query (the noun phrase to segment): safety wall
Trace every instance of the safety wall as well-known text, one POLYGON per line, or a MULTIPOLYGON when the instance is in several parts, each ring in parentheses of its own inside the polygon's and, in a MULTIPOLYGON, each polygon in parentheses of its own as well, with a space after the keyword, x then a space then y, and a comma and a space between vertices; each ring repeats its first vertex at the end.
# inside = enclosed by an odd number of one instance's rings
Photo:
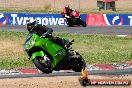
MULTIPOLYGON (((31 19, 29 18, 33 17, 37 19, 39 24, 48 25, 66 25, 65 21, 64 20, 61 15, 62 14, 39 14, 23 13, 1 13, 0 16, 0 25, 16 25, 14 26, 20 25, 24 25, 26 24, 26 20, 31 19)), ((113 25, 122 26, 132 26, 132 14, 81 14, 81 16, 82 20, 86 21, 88 27, 89 26, 115 26, 113 25)))

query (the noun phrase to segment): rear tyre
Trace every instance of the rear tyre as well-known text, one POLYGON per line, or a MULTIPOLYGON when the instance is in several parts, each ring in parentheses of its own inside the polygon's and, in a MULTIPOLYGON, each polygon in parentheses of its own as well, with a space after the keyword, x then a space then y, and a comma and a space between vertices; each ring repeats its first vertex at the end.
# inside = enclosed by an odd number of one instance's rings
POLYGON ((76 72, 81 72, 82 68, 85 68, 86 67, 86 63, 84 59, 82 57, 77 51, 76 54, 72 59, 72 70, 76 72))
POLYGON ((87 26, 85 21, 84 21, 80 19, 81 22, 80 22, 83 27, 86 27, 87 26))
POLYGON ((49 62, 50 63, 45 63, 44 59, 42 58, 44 57, 35 57, 37 58, 33 59, 33 62, 38 69, 47 74, 52 72, 51 63, 49 62))

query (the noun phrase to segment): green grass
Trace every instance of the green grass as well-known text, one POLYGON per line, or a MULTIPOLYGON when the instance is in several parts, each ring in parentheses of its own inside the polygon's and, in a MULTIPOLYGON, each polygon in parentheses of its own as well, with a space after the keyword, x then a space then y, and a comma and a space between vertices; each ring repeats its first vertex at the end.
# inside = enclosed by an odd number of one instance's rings
MULTIPOLYGON (((121 62, 130 61, 132 60, 132 39, 128 38, 121 38, 113 36, 95 35, 83 35, 75 34, 55 33, 52 35, 57 36, 64 38, 73 39, 76 41, 73 44, 73 49, 74 49, 80 53, 84 58, 86 60, 87 64, 107 63, 121 62)), ((26 32, 9 32, 4 31, 0 32, 0 45, 1 43, 0 50, 1 48, 0 55, 0 68, 20 68, 27 67, 25 68, 34 67, 33 63, 32 62, 28 60, 28 56, 27 55, 23 50, 22 46, 25 38, 26 38, 27 34, 26 32)))
MULTIPOLYGON (((132 8, 126 9, 121 10, 123 9, 118 9, 117 7, 117 11, 106 10, 98 11, 98 9, 87 9, 89 10, 85 9, 80 9, 78 10, 77 8, 78 12, 79 10, 81 14, 131 14, 132 12, 132 8)), ((60 14, 62 10, 63 9, 58 9, 60 10, 56 9, 58 10, 54 9, 47 9, 49 10, 45 9, 38 10, 30 9, 4 9, 0 8, 0 12, 23 12, 36 13, 59 13, 60 14)))

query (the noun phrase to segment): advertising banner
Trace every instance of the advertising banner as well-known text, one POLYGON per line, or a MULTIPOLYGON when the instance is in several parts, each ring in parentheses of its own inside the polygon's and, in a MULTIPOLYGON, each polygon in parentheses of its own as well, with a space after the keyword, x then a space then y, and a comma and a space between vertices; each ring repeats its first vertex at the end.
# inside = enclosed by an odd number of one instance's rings
MULTIPOLYGON (((29 18, 33 17, 37 19, 39 24, 46 25, 61 25, 59 26, 67 25, 62 17, 62 15, 60 14, 39 14, 23 13, 0 13, 0 25, 16 25, 14 26, 22 25, 26 25, 26 20, 31 19, 29 18)), ((81 14, 81 16, 82 20, 86 21, 88 27, 89 26, 116 26, 114 25, 119 26, 132 26, 132 14, 81 14)))
POLYGON ((88 26, 116 26, 114 25, 119 26, 132 26, 132 14, 88 14, 86 18, 86 22, 88 26))
MULTIPOLYGON (((25 25, 26 24, 26 20, 30 19, 32 17, 36 19, 37 19, 38 23, 38 24, 47 25, 67 25, 62 17, 62 15, 60 14, 38 14, 24 13, 1 13, 0 16, 0 25, 7 25, 5 24, 12 25, 25 25)), ((85 21, 86 21, 86 14, 81 14, 81 18, 85 21)))

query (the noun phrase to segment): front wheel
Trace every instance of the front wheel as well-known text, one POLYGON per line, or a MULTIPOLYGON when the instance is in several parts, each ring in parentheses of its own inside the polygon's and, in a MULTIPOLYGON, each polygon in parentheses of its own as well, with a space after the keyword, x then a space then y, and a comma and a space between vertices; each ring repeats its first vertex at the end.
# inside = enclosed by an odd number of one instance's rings
POLYGON ((73 27, 72 19, 70 18, 65 19, 68 21, 66 22, 68 26, 69 27, 73 27))
POLYGON ((51 63, 49 62, 45 62, 44 58, 42 57, 35 57, 37 58, 33 59, 33 62, 38 69, 47 74, 52 72, 51 63))

